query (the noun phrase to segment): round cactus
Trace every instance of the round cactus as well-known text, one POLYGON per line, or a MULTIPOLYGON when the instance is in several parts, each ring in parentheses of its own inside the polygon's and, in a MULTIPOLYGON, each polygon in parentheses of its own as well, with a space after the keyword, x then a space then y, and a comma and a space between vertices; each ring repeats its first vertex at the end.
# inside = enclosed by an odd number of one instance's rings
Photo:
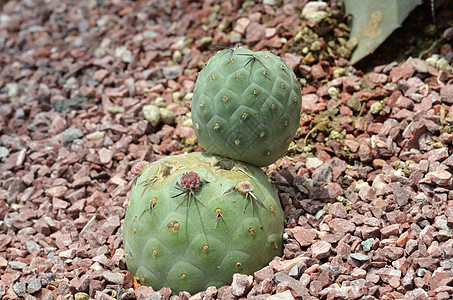
POLYGON ((168 286, 176 294, 182 291, 196 293, 210 286, 220 286, 230 284, 234 273, 252 274, 269 263, 273 257, 282 255, 282 238, 284 227, 284 216, 276 190, 269 182, 265 174, 258 167, 205 153, 190 153, 185 155, 170 156, 150 164, 141 164, 142 170, 134 170, 139 175, 135 180, 123 226, 123 238, 127 267, 144 285, 149 285, 156 289, 168 286))
POLYGON ((196 135, 201 146, 210 153, 224 156, 250 163, 259 166, 266 166, 274 162, 285 153, 299 125, 299 117, 301 109, 301 89, 293 70, 279 57, 269 52, 255 52, 242 48, 230 48, 219 52, 209 59, 205 66, 200 72, 196 82, 192 102, 192 120, 196 135))

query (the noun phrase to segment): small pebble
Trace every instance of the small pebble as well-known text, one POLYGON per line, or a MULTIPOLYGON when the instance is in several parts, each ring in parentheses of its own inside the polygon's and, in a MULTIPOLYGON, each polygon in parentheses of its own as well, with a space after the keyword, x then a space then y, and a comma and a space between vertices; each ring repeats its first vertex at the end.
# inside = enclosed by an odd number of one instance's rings
POLYGON ((73 142, 73 141, 82 137, 83 137, 83 134, 79 129, 72 127, 63 131, 63 141, 69 143, 73 142))
POLYGON ((22 262, 16 261, 11 261, 10 260, 9 265, 12 269, 19 270, 21 270, 27 266, 27 264, 22 262))
POLYGON ((10 152, 9 152, 8 148, 1 146, 0 149, 0 159, 1 159, 8 156, 10 152))
POLYGON ((352 259, 360 262, 364 262, 369 261, 370 257, 367 255, 360 253, 351 253, 350 256, 352 259))
POLYGON ((18 297, 23 297, 26 292, 26 283, 24 282, 16 282, 12 287, 15 293, 18 297))

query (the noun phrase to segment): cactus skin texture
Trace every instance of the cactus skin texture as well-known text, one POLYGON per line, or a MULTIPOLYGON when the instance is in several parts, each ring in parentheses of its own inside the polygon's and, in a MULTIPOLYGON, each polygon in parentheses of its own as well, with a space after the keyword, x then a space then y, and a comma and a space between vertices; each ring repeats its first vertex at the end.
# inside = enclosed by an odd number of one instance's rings
POLYGON ((245 163, 197 152, 164 158, 159 161, 144 166, 133 187, 123 226, 123 240, 127 266, 130 272, 139 278, 141 284, 152 286, 156 290, 169 286, 174 294, 184 291, 194 294, 211 286, 219 287, 231 283, 233 273, 251 274, 265 266, 276 256, 282 256, 282 238, 284 227, 284 216, 276 190, 269 182, 267 177, 259 168, 245 163), (237 187, 246 185, 246 189, 237 187))
POLYGON ((257 166, 266 166, 274 162, 285 153, 299 125, 299 117, 301 109, 301 89, 293 70, 279 57, 269 52, 255 52, 242 48, 229 48, 221 51, 212 56, 200 72, 196 82, 191 106, 193 126, 200 145, 208 152, 253 164, 257 166))

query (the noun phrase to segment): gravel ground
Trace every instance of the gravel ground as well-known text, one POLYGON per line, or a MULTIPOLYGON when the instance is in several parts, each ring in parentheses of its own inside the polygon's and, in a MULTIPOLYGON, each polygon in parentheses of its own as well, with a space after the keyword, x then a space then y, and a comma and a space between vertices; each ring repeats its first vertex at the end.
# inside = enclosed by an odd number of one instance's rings
MULTIPOLYGON (((254 49, 268 49, 284 58, 301 79, 303 99, 301 125, 287 155, 265 170, 276 185, 287 217, 285 252, 251 277, 235 274, 232 286, 212 287, 195 295, 180 293, 175 299, 453 299, 453 183, 452 174, 453 106, 452 43, 452 28, 445 29, 443 42, 430 51, 441 56, 429 59, 409 58, 404 62, 377 66, 367 74, 348 65, 348 60, 333 53, 324 54, 346 31, 305 22, 299 15, 306 1, 260 1, 248 7, 246 1, 200 2, 180 1, 61 0, 13 1, 0 2, 0 234, 0 299, 169 299, 172 291, 166 287, 157 291, 139 284, 126 269, 122 241, 121 226, 130 191, 130 167, 138 160, 154 161, 166 155, 202 150, 197 144, 190 121, 190 100, 198 70, 214 51, 209 45, 241 44, 254 49), (334 38, 331 43, 311 41, 307 51, 300 53, 295 34, 302 26, 328 39, 328 31, 334 38)), ((437 14, 452 25, 453 10, 443 7, 437 14)), ((328 5, 335 11, 336 2, 328 5)))

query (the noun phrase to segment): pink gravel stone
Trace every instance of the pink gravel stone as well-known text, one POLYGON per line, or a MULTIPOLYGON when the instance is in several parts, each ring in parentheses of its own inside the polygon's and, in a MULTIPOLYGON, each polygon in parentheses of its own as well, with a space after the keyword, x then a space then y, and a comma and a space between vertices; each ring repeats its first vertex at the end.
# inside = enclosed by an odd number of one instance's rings
POLYGON ((385 84, 387 82, 388 78, 388 76, 384 74, 380 73, 374 73, 374 72, 369 75, 369 80, 374 83, 378 83, 385 84))
POLYGON ((104 69, 100 69, 95 72, 93 76, 93 80, 100 82, 101 82, 109 75, 109 71, 108 71, 104 69))
POLYGON ((332 232, 335 234, 337 233, 343 235, 347 233, 351 233, 355 231, 356 227, 351 221, 345 220, 340 218, 336 218, 332 220, 328 223, 328 224, 332 232))
POLYGON ((57 134, 60 133, 67 128, 67 121, 63 117, 58 114, 56 114, 52 120, 50 125, 49 132, 53 134, 57 134))
POLYGON ((66 193, 68 190, 69 189, 65 186, 53 186, 55 187, 51 187, 47 189, 46 189, 45 193, 49 196, 58 198, 62 198, 66 193))
POLYGON ((400 247, 404 247, 409 239, 409 231, 405 231, 407 232, 402 233, 398 238, 395 245, 400 247))
POLYGON ((297 241, 302 247, 306 247, 312 245, 317 236, 316 230, 311 228, 304 228, 299 226, 294 228, 291 231, 297 241))
POLYGON ((317 104, 319 100, 319 96, 318 96, 315 94, 308 94, 302 96, 302 112, 303 112, 308 114, 317 112, 321 109, 320 108, 317 104))
POLYGON ((233 30, 241 34, 245 34, 247 27, 250 25, 251 21, 249 18, 242 17, 237 20, 233 30))
POLYGON ((382 228, 381 230, 381 234, 382 238, 386 238, 393 235, 394 236, 398 235, 399 233, 400 228, 400 224, 393 224, 382 228))
POLYGON ((414 106, 414 101, 406 97, 402 96, 400 96, 395 103, 397 107, 402 108, 408 109, 411 110, 414 106))
POLYGON ((101 148, 99 151, 99 158, 102 164, 108 164, 112 159, 114 153, 113 152, 111 149, 101 148))
POLYGON ((367 141, 363 139, 359 141, 359 147, 358 152, 360 160, 365 163, 371 162, 373 158, 371 152, 371 148, 367 141))
POLYGON ((317 64, 312 66, 311 71, 312 75, 315 80, 318 80, 326 76, 327 75, 325 71, 321 65, 319 64, 317 64))
POLYGON ((355 268, 351 273, 352 278, 354 279, 365 278, 367 274, 367 271, 361 268, 355 268))
POLYGON ((343 204, 338 202, 337 202, 333 204, 332 204, 329 209, 329 213, 335 218, 340 218, 345 219, 347 216, 347 212, 343 204))
POLYGON ((325 241, 318 241, 311 246, 312 253, 312 257, 318 259, 320 259, 328 257, 330 255, 332 247, 331 244, 325 241))
POLYGON ((345 140, 344 143, 350 150, 350 151, 354 153, 358 150, 360 145, 357 141, 353 140, 345 140))
POLYGON ((232 294, 238 297, 239 297, 245 294, 251 287, 253 280, 253 276, 249 275, 249 276, 241 274, 234 274, 233 276, 233 280, 231 286, 231 290, 232 294))
POLYGON ((397 82, 401 79, 407 79, 413 75, 415 71, 413 66, 411 64, 405 63, 405 64, 393 68, 390 72, 390 76, 392 76, 392 82, 397 82))
POLYGON ((301 60, 301 57, 290 53, 285 53, 283 56, 284 61, 294 70, 297 70, 301 60))
POLYGON ((66 201, 57 198, 53 198, 52 201, 52 206, 54 210, 66 209, 66 208, 70 206, 70 203, 66 201))
POLYGON ((273 269, 271 266, 267 266, 263 268, 262 269, 255 272, 254 275, 255 280, 260 281, 262 281, 266 279, 272 279, 272 278, 274 274, 273 269))
POLYGON ((249 43, 255 43, 265 39, 266 33, 266 27, 259 23, 253 22, 247 26, 246 33, 246 42, 249 43))
POLYGON ((440 94, 442 101, 443 101, 449 104, 453 104, 453 85, 451 84, 447 84, 449 85, 442 86, 440 89, 440 94))

